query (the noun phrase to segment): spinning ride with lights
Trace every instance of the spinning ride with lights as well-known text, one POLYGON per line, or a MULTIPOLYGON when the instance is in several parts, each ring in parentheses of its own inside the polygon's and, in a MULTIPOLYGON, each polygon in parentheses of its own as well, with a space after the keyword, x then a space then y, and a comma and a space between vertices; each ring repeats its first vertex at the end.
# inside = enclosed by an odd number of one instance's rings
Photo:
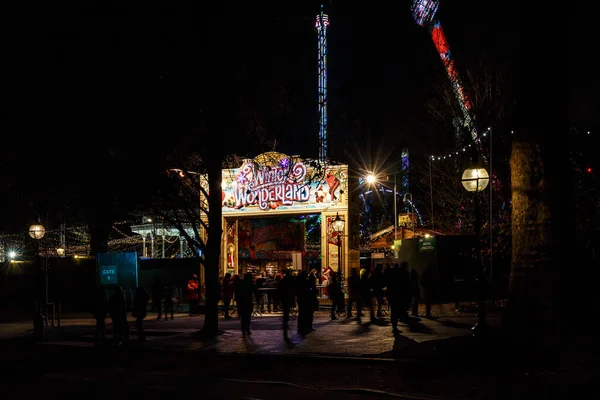
POLYGON ((468 129, 472 140, 477 139, 478 135, 471 109, 471 105, 465 93, 457 70, 454 61, 451 56, 450 48, 440 22, 436 17, 439 4, 439 0, 414 0, 411 8, 413 17, 416 23, 424 27, 428 28, 437 51, 441 59, 451 84, 461 110, 463 119, 463 126, 468 129))

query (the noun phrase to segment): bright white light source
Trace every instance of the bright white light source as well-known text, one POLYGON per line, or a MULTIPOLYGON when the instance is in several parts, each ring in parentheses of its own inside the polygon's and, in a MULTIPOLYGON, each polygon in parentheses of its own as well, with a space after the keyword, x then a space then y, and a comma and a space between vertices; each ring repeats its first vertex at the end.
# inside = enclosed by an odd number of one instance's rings
POLYGON ((10 251, 8 252, 8 256, 11 260, 12 259, 16 258, 17 255, 15 251, 10 251))

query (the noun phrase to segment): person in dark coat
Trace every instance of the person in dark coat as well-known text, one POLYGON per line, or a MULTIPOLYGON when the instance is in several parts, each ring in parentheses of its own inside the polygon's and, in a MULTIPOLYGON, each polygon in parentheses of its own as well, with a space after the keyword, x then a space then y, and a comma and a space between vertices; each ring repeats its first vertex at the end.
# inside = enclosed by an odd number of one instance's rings
POLYGON ((283 276, 278 283, 277 289, 277 293, 283 312, 283 330, 284 340, 289 341, 288 331, 289 329, 289 321, 290 311, 295 305, 296 299, 295 282, 290 270, 286 269, 283 273, 283 276))
POLYGON ((244 337, 251 334, 250 326, 251 324, 251 319, 253 308, 253 299, 256 293, 256 287, 252 280, 252 275, 250 272, 246 272, 242 280, 240 280, 237 288, 235 289, 238 312, 240 316, 242 335, 244 337))
POLYGON ((173 288, 167 285, 166 284, 163 288, 163 295, 162 293, 164 304, 164 320, 167 321, 170 312, 171 318, 172 321, 174 318, 174 313, 173 292, 173 288))
POLYGON ((308 275, 307 271, 303 270, 297 275, 295 284, 298 307, 297 328, 297 334, 304 335, 312 331, 310 325, 310 308, 314 314, 314 305, 310 291, 311 291, 311 285, 308 279, 308 275))
POLYGON ((255 296, 256 304, 259 309, 261 314, 265 312, 265 292, 258 290, 263 288, 267 280, 265 271, 261 271, 259 276, 255 279, 255 285, 257 289, 255 296))
POLYGON ((398 263, 394 263, 391 267, 386 268, 384 274, 384 278, 387 290, 386 291, 386 295, 390 309, 390 317, 392 328, 392 333, 396 335, 400 333, 398 326, 399 315, 402 302, 402 286, 400 270, 400 266, 398 263))
POLYGON ((109 309, 115 341, 118 347, 129 340, 129 328, 127 320, 127 304, 124 289, 119 285, 117 285, 109 301, 109 309))
POLYGON ((360 284, 360 276, 357 268, 352 268, 350 275, 348 278, 348 288, 349 296, 347 308, 347 318, 352 318, 352 307, 353 303, 356 305, 357 317, 358 322, 360 323, 362 318, 362 298, 360 284))
POLYGON ((363 268, 360 272, 360 289, 362 301, 363 306, 367 308, 369 312, 369 316, 371 321, 375 321, 375 316, 373 306, 373 297, 371 285, 370 274, 368 268, 363 268))
POLYGON ((437 273, 435 265, 433 263, 429 263, 421 275, 421 286, 423 290, 423 295, 425 304, 426 312, 425 317, 430 319, 431 315, 431 306, 435 299, 437 284, 437 273))
POLYGON ((152 300, 152 310, 158 314, 156 320, 160 320, 162 316, 162 310, 163 290, 163 286, 158 276, 156 275, 153 283, 151 292, 152 300))
POLYGON ((276 311, 276 290, 272 290, 277 288, 277 283, 272 275, 268 275, 264 283, 264 288, 270 289, 266 291, 267 312, 269 313, 276 311))
POLYGON ((400 281, 399 280, 400 288, 400 302, 399 319, 406 321, 408 320, 408 312, 409 306, 411 302, 410 279, 410 275, 407 260, 400 263, 399 273, 400 281))
POLYGON ((419 274, 416 269, 412 268, 410 271, 410 283, 411 305, 411 316, 418 316, 418 310, 420 298, 419 274))
POLYGON ((96 323, 96 329, 95 333, 94 338, 97 343, 103 342, 106 338, 106 317, 108 316, 109 306, 107 291, 105 287, 100 287, 97 292, 96 296, 95 303, 94 315, 96 323))
POLYGON ((337 320, 337 314, 344 311, 344 305, 342 300, 340 309, 340 301, 339 297, 344 295, 338 281, 338 273, 332 273, 328 279, 327 292, 329 297, 331 301, 331 320, 337 320))
POLYGON ((309 306, 307 310, 307 326, 308 332, 316 331, 313 325, 314 319, 314 314, 318 309, 319 305, 317 283, 318 279, 316 270, 312 270, 308 277, 308 290, 309 288, 308 296, 309 306))
POLYGON ((375 265, 375 267, 370 277, 373 296, 377 302, 377 308, 376 317, 381 319, 382 315, 382 311, 384 304, 384 300, 385 294, 384 290, 385 286, 385 283, 383 271, 383 264, 379 263, 375 265))
POLYGON ((230 307, 234 296, 234 282, 232 278, 230 273, 226 273, 223 279, 222 286, 222 298, 223 302, 224 318, 227 320, 231 318, 229 314, 230 307))
POLYGON ((140 341, 145 341, 146 339, 143 322, 147 314, 147 307, 150 297, 147 291, 142 287, 138 286, 136 290, 135 295, 133 307, 133 311, 132 315, 136 318, 135 323, 138 339, 140 341))

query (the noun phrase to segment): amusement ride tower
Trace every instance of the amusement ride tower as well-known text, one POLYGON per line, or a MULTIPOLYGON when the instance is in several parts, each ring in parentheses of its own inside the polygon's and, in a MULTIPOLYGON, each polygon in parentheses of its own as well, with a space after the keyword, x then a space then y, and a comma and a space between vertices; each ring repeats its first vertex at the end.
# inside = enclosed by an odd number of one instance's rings
POLYGON ((451 55, 450 49, 440 22, 436 17, 436 13, 438 9, 439 0, 413 0, 412 9, 412 14, 416 23, 429 29, 432 39, 441 59, 451 83, 463 115, 463 125, 468 129, 472 140, 476 140, 478 136, 471 110, 471 105, 465 93, 451 55))
POLYGON ((319 161, 325 163, 327 160, 327 126, 328 122, 327 117, 327 55, 328 51, 327 46, 327 29, 329 25, 328 15, 323 12, 323 5, 321 5, 321 9, 316 18, 316 24, 318 43, 318 100, 319 122, 319 161))

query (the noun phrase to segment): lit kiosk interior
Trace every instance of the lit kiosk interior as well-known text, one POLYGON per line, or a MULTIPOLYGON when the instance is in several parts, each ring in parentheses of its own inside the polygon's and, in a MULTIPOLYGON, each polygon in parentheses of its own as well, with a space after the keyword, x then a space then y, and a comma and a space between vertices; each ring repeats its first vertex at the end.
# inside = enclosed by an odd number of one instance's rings
MULTIPOLYGON (((348 165, 327 165, 311 160, 304 161, 297 156, 289 156, 276 152, 268 152, 251 159, 246 159, 239 168, 222 170, 222 199, 223 229, 221 273, 242 274, 246 272, 257 274, 263 271, 268 275, 275 274, 283 269, 290 268, 297 271, 314 269, 321 270, 328 266, 337 272, 338 264, 338 235, 334 228, 333 223, 337 215, 344 220, 348 221, 348 165)), ((350 251, 348 240, 341 240, 341 266, 345 277, 351 264, 359 262, 358 251, 350 251)), ((347 238, 348 224, 341 238, 347 238)))

